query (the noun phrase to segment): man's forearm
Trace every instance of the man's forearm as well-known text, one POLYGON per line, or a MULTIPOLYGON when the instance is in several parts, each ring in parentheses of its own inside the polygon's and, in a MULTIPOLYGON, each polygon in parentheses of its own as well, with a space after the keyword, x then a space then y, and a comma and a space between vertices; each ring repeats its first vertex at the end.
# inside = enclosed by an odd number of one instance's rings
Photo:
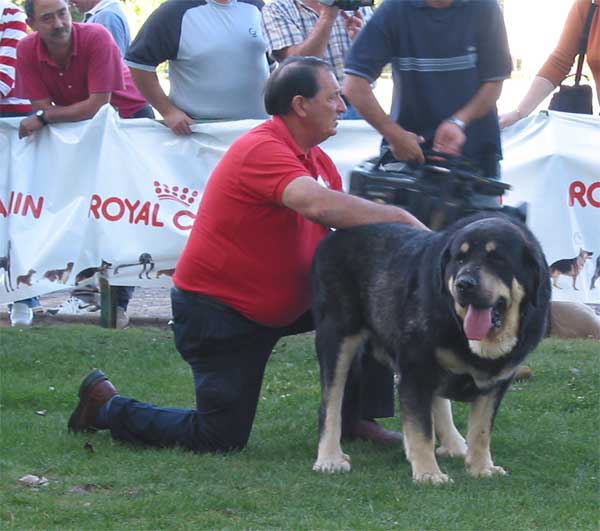
POLYGON ((353 226, 374 223, 399 222, 423 229, 427 228, 410 213, 401 208, 391 205, 383 205, 341 192, 330 192, 338 196, 327 204, 321 204, 321 208, 315 211, 315 215, 312 220, 324 226, 336 228, 344 228, 353 226))
POLYGON ((45 120, 50 123, 77 122, 93 118, 100 108, 105 104, 110 102, 110 93, 104 93, 100 94, 93 94, 86 100, 66 106, 52 106, 50 102, 46 101, 42 103, 34 102, 32 104, 34 110, 45 109, 45 120))
POLYGON ((467 124, 483 116, 493 108, 501 94, 503 81, 485 82, 464 107, 456 111, 453 115, 467 124))
POLYGON ((389 141, 401 128, 383 109, 375 96, 370 83, 367 79, 357 76, 346 74, 344 78, 343 87, 343 93, 364 119, 389 141))
POLYGON ((342 228, 358 225, 383 222, 401 222, 421 228, 425 228, 423 224, 403 209, 390 205, 385 205, 376 203, 338 191, 323 189, 311 176, 295 178, 284 190, 282 200, 284 205, 312 221, 327 227, 342 228))
POLYGON ((165 93, 161 86, 156 72, 152 72, 131 67, 130 70, 135 83, 142 94, 151 105, 164 117, 171 111, 176 108, 165 93))
POLYGON ((321 13, 313 29, 306 39, 300 44, 288 47, 278 52, 274 53, 275 58, 280 61, 287 57, 294 56, 314 56, 324 58, 331 33, 331 32, 337 16, 337 8, 325 8, 321 13))

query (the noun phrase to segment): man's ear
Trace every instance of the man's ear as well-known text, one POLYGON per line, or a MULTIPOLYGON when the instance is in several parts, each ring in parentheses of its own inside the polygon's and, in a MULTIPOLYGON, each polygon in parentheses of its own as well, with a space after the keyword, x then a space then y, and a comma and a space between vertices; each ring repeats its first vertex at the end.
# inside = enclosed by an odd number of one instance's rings
POLYGON ((28 17, 27 19, 26 17, 26 22, 29 27, 33 30, 35 31, 34 25, 34 21, 33 19, 28 17))
POLYGON ((303 117, 307 116, 306 106, 308 102, 307 98, 301 95, 297 95, 293 97, 291 104, 292 109, 298 116, 303 117))

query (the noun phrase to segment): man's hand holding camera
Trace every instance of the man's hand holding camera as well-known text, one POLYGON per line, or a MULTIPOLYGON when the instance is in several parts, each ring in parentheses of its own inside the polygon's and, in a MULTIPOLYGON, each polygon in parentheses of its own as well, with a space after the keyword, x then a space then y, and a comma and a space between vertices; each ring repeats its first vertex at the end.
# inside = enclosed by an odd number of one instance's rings
POLYGON ((395 158, 399 160, 409 161, 421 164, 425 162, 423 151, 420 146, 425 140, 423 137, 402 128, 396 124, 393 124, 394 127, 388 133, 384 135, 395 158))
POLYGON ((433 148, 434 150, 453 155, 460 155, 466 140, 465 128, 466 124, 461 120, 454 116, 441 122, 436 131, 433 142, 433 148))

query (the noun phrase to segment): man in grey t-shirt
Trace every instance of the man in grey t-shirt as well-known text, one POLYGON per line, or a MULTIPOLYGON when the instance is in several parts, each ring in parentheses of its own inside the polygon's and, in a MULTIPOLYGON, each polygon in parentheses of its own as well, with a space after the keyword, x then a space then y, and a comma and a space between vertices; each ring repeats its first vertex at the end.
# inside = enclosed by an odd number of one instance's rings
POLYGON ((190 0, 186 1, 168 0, 157 8, 144 24, 125 56, 125 62, 130 66, 133 77, 140 91, 163 117, 166 125, 175 133, 181 135, 191 134, 191 124, 196 120, 232 120, 253 118, 258 119, 266 118, 263 100, 263 91, 269 72, 266 54, 267 46, 261 30, 261 14, 262 0, 190 0), (159 82, 155 68, 165 61, 169 62, 170 95, 166 95, 159 82))

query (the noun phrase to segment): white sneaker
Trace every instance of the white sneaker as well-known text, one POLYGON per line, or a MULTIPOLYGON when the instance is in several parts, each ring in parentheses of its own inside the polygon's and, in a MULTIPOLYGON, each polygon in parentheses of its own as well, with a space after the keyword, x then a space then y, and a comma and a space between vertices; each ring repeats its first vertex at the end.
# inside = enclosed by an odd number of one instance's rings
POLYGON ((119 306, 117 306, 116 313, 116 328, 121 329, 122 329, 128 326, 129 322, 129 318, 127 314, 123 308, 119 306))
POLYGON ((10 318, 11 326, 31 326, 33 319, 33 312, 31 308, 25 303, 21 302, 14 302, 10 314, 10 318))
MULTIPOLYGON (((77 297, 71 296, 65 302, 54 308, 46 310, 49 314, 54 315, 58 314, 69 315, 85 314, 92 310, 91 305, 84 302, 77 297)), ((96 308, 94 304, 94 309, 96 308)))

